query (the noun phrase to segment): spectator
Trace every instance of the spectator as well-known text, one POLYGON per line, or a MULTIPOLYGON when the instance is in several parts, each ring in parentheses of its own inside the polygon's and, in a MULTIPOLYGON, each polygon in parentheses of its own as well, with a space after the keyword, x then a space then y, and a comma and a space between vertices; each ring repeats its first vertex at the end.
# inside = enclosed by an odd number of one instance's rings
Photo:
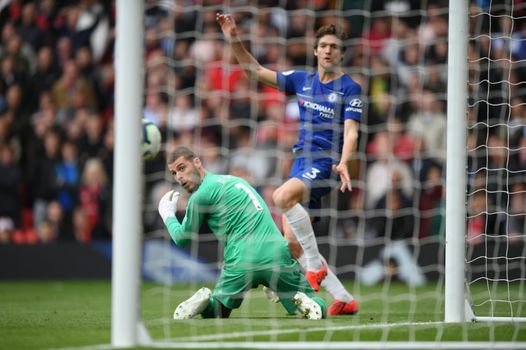
POLYGON ((509 217, 509 235, 512 243, 519 243, 524 241, 525 239, 524 235, 526 231, 526 182, 513 184, 511 188, 510 200, 509 217))
POLYGON ((379 56, 375 56, 371 58, 371 76, 369 84, 369 90, 368 94, 370 99, 370 105, 368 119, 368 125, 380 125, 386 123, 390 110, 394 107, 392 102, 393 98, 391 92, 394 87, 391 84, 390 68, 387 62, 379 56))
POLYGON ((37 12, 35 21, 36 25, 46 34, 44 34, 47 38, 47 40, 52 40, 53 36, 50 32, 53 26, 54 21, 57 15, 58 11, 55 0, 39 0, 38 5, 37 12))
POLYGON ((447 123, 446 116, 441 103, 436 98, 434 94, 428 90, 423 90, 419 106, 419 110, 415 111, 409 118, 408 131, 414 137, 421 137, 425 143, 426 155, 427 156, 443 161, 446 155, 446 131, 447 123))
POLYGON ((385 247, 381 250, 380 257, 372 261, 365 265, 359 275, 359 280, 365 284, 372 284, 377 283, 383 280, 400 280, 410 285, 415 286, 423 284, 426 279, 415 257, 407 245, 407 239, 414 236, 414 219, 411 214, 411 206, 409 200, 398 190, 391 190, 379 203, 378 208, 385 209, 385 214, 378 217, 373 218, 371 224, 377 235, 386 238, 385 243, 385 247))
POLYGON ((287 33, 288 44, 287 47, 287 56, 290 60, 292 66, 312 66, 312 61, 308 63, 307 59, 312 56, 308 54, 310 47, 308 48, 303 38, 308 37, 312 38, 314 34, 311 28, 307 24, 309 23, 305 19, 305 15, 295 12, 289 18, 287 33))
POLYGON ((487 142, 488 148, 486 169, 481 169, 481 174, 485 175, 486 183, 484 188, 488 191, 487 196, 490 197, 490 203, 492 204, 491 211, 502 211, 509 206, 509 182, 506 180, 513 179, 513 176, 509 177, 509 150, 506 142, 500 132, 495 132, 494 134, 490 135, 487 142))
POLYGON ((387 126, 388 130, 379 132, 372 141, 368 144, 367 151, 371 156, 375 156, 377 153, 378 144, 380 138, 384 138, 386 134, 389 140, 392 145, 393 153, 398 159, 408 162, 411 161, 414 156, 414 141, 412 137, 408 135, 404 129, 405 125, 396 117, 389 121, 387 126))
POLYGON ((159 125, 167 121, 168 111, 167 96, 161 92, 155 91, 149 91, 146 95, 146 101, 143 113, 144 117, 145 118, 153 122, 154 124, 159 125))
POLYGON ((36 61, 35 53, 29 45, 24 43, 21 37, 16 33, 12 33, 6 40, 5 46, 2 51, 2 57, 9 55, 13 56, 14 62, 14 73, 26 76, 25 75, 31 74, 33 72, 36 61))
POLYGON ((398 76, 397 77, 402 85, 407 87, 412 84, 411 80, 416 76, 420 81, 424 75, 425 71, 424 63, 422 59, 423 55, 421 44, 418 42, 414 42, 405 46, 402 50, 400 54, 400 59, 398 64, 396 68, 398 76))
POLYGON ((53 200, 48 204, 47 211, 46 219, 44 221, 45 225, 51 225, 52 237, 46 238, 51 241, 55 240, 68 241, 72 239, 71 234, 71 216, 66 215, 63 207, 58 200, 53 200))
POLYGON ((11 219, 6 217, 1 217, 0 215, 0 244, 7 244, 11 243, 12 239, 12 235, 14 230, 14 225, 11 219))
POLYGON ((349 239, 374 238, 373 236, 375 232, 366 229, 366 219, 365 221, 366 212, 364 209, 364 191, 355 187, 353 190, 352 195, 342 196, 340 198, 343 202, 339 209, 346 212, 342 216, 339 229, 338 236, 349 239))
POLYGON ((104 135, 102 148, 99 151, 98 156, 102 161, 104 165, 105 170, 108 176, 108 180, 112 183, 113 175, 114 148, 114 136, 115 138, 114 131, 114 124, 113 120, 109 121, 104 135))
POLYGON ((85 107, 93 111, 97 111, 97 103, 93 85, 81 76, 80 76, 76 62, 72 60, 68 60, 63 67, 63 72, 59 79, 53 84, 52 90, 53 96, 58 108, 58 113, 59 113, 65 116, 61 118, 71 119, 74 113, 75 99, 80 97, 84 99, 85 107))
POLYGON ((58 233, 56 228, 50 220, 46 219, 42 220, 44 221, 41 221, 37 228, 36 232, 39 242, 43 244, 49 244, 55 242, 57 238, 58 234, 58 233))
POLYGON ((86 111, 86 114, 77 116, 77 117, 81 118, 80 122, 83 128, 83 132, 78 142, 79 156, 82 163, 86 162, 88 158, 98 157, 103 149, 105 130, 102 118, 100 115, 86 111))
POLYGON ((425 45, 433 45, 441 39, 446 39, 448 35, 448 31, 447 10, 442 7, 438 4, 433 2, 429 2, 426 9, 427 21, 425 20, 421 23, 418 29, 418 37, 419 41, 425 45))
POLYGON ((75 36, 78 40, 77 49, 88 46, 93 54, 93 58, 95 62, 99 62, 106 51, 109 35, 109 19, 107 13, 108 8, 105 8, 104 3, 108 3, 98 0, 93 0, 91 1, 83 1, 79 7, 78 17, 76 25, 76 32, 75 36))
POLYGON ((25 135, 30 124, 29 119, 30 121, 29 111, 23 100, 23 86, 16 84, 14 84, 7 89, 6 96, 6 110, 3 115, 9 120, 9 126, 11 134, 24 139, 25 135))
POLYGON ((198 113, 192 104, 192 100, 191 95, 179 95, 175 97, 175 102, 173 107, 171 108, 168 119, 168 126, 169 130, 180 131, 178 132, 192 131, 198 126, 199 122, 199 118, 198 113))
POLYGON ((86 163, 84 167, 79 191, 80 201, 80 206, 86 213, 90 236, 85 239, 88 243, 94 239, 108 239, 111 234, 111 187, 109 187, 109 180, 105 171, 103 163, 97 158, 90 158, 86 163))
POLYGON ((514 22, 511 16, 499 16, 498 19, 499 20, 498 25, 500 32, 495 33, 492 37, 491 48, 496 58, 507 58, 511 53, 515 59, 520 60, 526 58, 526 46, 523 42, 526 38, 523 32, 524 32, 526 27, 522 20, 517 27, 514 27, 514 22))
POLYGON ((251 130, 249 127, 239 127, 240 131, 237 138, 237 146, 230 154, 229 160, 230 162, 230 173, 232 173, 233 169, 244 170, 246 173, 247 177, 241 176, 254 185, 258 186, 264 184, 270 174, 271 167, 269 153, 260 147, 255 147, 255 143, 252 139, 251 130))
POLYGON ((485 194, 482 190, 478 190, 471 195, 468 199, 468 207, 467 205, 468 217, 467 225, 466 240, 467 244, 472 245, 476 245, 480 244, 484 242, 484 237, 486 221, 486 217, 484 213, 486 210, 486 199, 485 194))
POLYGON ((20 24, 17 27, 17 32, 21 37, 24 42, 29 44, 34 52, 38 51, 44 43, 45 37, 44 33, 41 28, 37 24, 37 9, 35 3, 30 2, 23 5, 20 24))
POLYGON ((80 166, 78 162, 78 150, 76 144, 68 140, 66 140, 61 147, 61 158, 56 167, 57 195, 58 202, 61 206, 65 215, 70 217, 76 204, 78 201, 78 195, 80 179, 80 166))
POLYGON ((414 237, 414 217, 412 216, 411 203, 410 199, 406 197, 399 189, 392 189, 383 196, 375 205, 376 212, 382 212, 383 214, 372 218, 370 225, 376 234, 377 237, 385 237, 387 241, 394 240, 399 240, 414 237))
POLYGON ((377 17, 372 19, 371 29, 363 34, 363 39, 365 43, 365 49, 367 54, 371 56, 378 54, 383 50, 391 36, 391 21, 389 17, 377 17))
POLYGON ((421 238, 431 236, 436 236, 444 233, 443 230, 443 216, 441 212, 443 209, 442 203, 443 191, 443 183, 441 167, 436 163, 431 163, 424 174, 420 196, 420 203, 419 208, 420 214, 419 237, 421 238))
POLYGON ((67 62, 72 59, 73 55, 73 50, 71 40, 68 36, 63 36, 58 39, 55 47, 56 53, 57 63, 60 68, 64 69, 67 62))
POLYGON ((48 204, 57 198, 57 188, 56 167, 60 158, 60 152, 62 139, 61 138, 60 130, 56 128, 51 128, 43 135, 43 153, 36 160, 36 166, 35 173, 31 180, 34 198, 33 205, 33 212, 35 228, 38 230, 40 226, 45 219, 48 204))
POLYGON ((217 173, 226 173, 227 169, 227 163, 221 153, 221 149, 218 145, 218 143, 212 135, 203 136, 200 145, 201 147, 199 152, 204 165, 212 172, 217 173))
MULTIPOLYGON (((24 86, 26 83, 26 74, 15 71, 15 59, 13 55, 7 54, 1 58, 0 75, 0 89, 5 92, 7 88, 13 85, 20 85, 24 86)), ((2 110, 6 108, 3 106, 2 110)))
MULTIPOLYGON (((399 64, 400 56, 400 52, 403 51, 404 46, 408 45, 412 41, 416 41, 416 31, 410 27, 408 23, 402 19, 397 17, 393 17, 392 36, 386 39, 383 47, 382 54, 383 58, 388 62, 390 66, 394 67, 399 64)), ((378 56, 372 56, 371 59, 372 59, 378 56)))
POLYGON ((524 102, 524 98, 516 96, 511 101, 511 116, 509 124, 509 146, 510 150, 509 157, 509 167, 512 172, 510 175, 512 183, 526 183, 526 174, 523 169, 526 169, 526 102, 524 102))
POLYGON ((411 170, 407 164, 399 160, 393 156, 389 141, 389 137, 387 133, 378 133, 375 138, 377 152, 376 155, 376 161, 371 164, 367 169, 366 188, 366 208, 370 209, 375 207, 379 200, 387 194, 391 190, 395 189, 400 190, 405 197, 412 198, 413 190, 413 179, 411 170))
POLYGON ((51 46, 42 46, 38 52, 36 68, 35 73, 31 77, 32 87, 34 92, 38 97, 44 91, 51 90, 53 84, 59 76, 59 72, 58 68, 55 63, 55 59, 53 50, 51 46))
POLYGON ((93 86, 95 91, 95 95, 99 91, 98 87, 100 79, 99 75, 100 73, 96 66, 94 61, 92 52, 90 46, 83 46, 76 51, 74 59, 79 71, 79 75, 83 78, 93 86))
POLYGON ((72 219, 72 232, 74 237, 77 242, 84 243, 91 243, 91 230, 87 215, 85 210, 81 207, 76 207, 73 212, 72 219))
MULTIPOLYGON (((20 215, 22 207, 21 195, 21 191, 22 170, 17 161, 14 148, 8 143, 0 143, 0 218, 10 222, 13 227, 20 227, 21 223, 21 219, 20 215)), ((6 229, 5 231, 10 231, 6 229)))

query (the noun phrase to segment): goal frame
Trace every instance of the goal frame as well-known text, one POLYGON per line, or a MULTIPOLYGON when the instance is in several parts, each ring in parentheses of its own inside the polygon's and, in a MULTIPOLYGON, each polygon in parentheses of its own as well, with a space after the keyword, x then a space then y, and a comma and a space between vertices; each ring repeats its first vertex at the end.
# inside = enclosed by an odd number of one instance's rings
POLYGON ((465 271, 458 266, 465 266, 466 205, 465 192, 467 182, 466 177, 467 152, 466 147, 467 119, 466 121, 468 68, 467 60, 468 46, 468 0, 449 1, 448 66, 447 99, 447 116, 446 191, 445 276, 445 322, 462 322, 466 321, 465 309, 464 282, 465 271))
POLYGON ((446 190, 446 208, 445 271, 445 310, 444 319, 445 323, 466 322, 526 322, 526 317, 513 317, 479 316, 475 315, 468 300, 465 277, 465 269, 458 268, 466 265, 466 226, 467 150, 467 105, 468 93, 468 43, 469 1, 465 0, 449 1, 448 46, 447 119, 446 190))
MULTIPOLYGON (((218 343, 180 343, 174 344, 152 341, 141 320, 140 311, 140 291, 141 231, 142 223, 140 194, 142 190, 142 161, 139 144, 136 140, 140 138, 140 117, 133 122, 131 116, 142 114, 144 70, 143 27, 144 1, 117 0, 116 51, 116 79, 115 98, 116 102, 115 131, 115 167, 113 243, 112 286, 111 346, 119 348, 139 346, 175 346, 179 348, 197 348, 216 347, 218 343)), ((449 2, 448 104, 447 110, 448 120, 447 129, 446 222, 445 299, 445 323, 476 321, 505 322, 526 321, 526 318, 478 317, 473 314, 465 296, 465 271, 457 267, 465 266, 466 166, 467 55, 468 27, 468 0, 460 0, 449 2)), ((245 348, 320 348, 332 349, 341 348, 383 348, 410 349, 437 348, 437 342, 398 342, 394 343, 364 342, 339 342, 332 344, 308 343, 287 343, 251 342, 247 343, 223 343, 245 348)), ((439 347, 471 349, 480 348, 481 342, 448 342, 439 347)), ((493 342, 491 348, 511 348, 523 343, 493 342)))
POLYGON ((113 229, 112 288, 111 343, 113 347, 130 347, 138 345, 148 345, 152 343, 149 335, 141 320, 140 313, 140 294, 141 280, 140 276, 142 223, 142 204, 143 162, 140 149, 141 125, 141 118, 132 118, 142 114, 144 70, 144 51, 143 47, 144 33, 143 23, 144 13, 144 2, 139 0, 130 1, 117 0, 115 58, 116 81, 115 92, 115 151, 114 155, 115 177, 113 192, 113 229))

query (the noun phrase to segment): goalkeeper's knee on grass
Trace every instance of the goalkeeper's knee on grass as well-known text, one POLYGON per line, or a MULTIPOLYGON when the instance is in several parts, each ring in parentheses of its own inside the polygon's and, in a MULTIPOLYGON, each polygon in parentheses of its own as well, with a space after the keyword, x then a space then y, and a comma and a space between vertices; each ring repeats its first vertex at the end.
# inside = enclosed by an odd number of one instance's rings
POLYGON ((233 310, 225 306, 218 300, 212 296, 210 299, 208 304, 201 314, 203 318, 229 318, 230 315, 232 311, 233 310))

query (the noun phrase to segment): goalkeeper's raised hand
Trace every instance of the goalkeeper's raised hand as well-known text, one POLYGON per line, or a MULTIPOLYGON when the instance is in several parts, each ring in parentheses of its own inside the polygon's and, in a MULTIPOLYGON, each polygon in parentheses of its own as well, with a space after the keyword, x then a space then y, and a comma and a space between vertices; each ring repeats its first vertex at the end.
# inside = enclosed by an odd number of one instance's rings
POLYGON ((161 217, 164 223, 166 224, 166 220, 170 217, 175 217, 175 214, 180 193, 173 190, 166 192, 161 199, 158 206, 158 210, 161 217))

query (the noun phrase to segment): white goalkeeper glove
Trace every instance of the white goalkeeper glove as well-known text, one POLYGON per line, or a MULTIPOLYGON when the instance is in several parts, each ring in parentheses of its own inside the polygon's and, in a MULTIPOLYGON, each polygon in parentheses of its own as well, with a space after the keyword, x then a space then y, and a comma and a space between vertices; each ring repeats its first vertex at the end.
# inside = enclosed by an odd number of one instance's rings
POLYGON ((173 190, 166 193, 161 199, 158 206, 158 210, 161 217, 164 223, 166 224, 166 220, 170 217, 175 217, 175 214, 180 193, 173 190))

